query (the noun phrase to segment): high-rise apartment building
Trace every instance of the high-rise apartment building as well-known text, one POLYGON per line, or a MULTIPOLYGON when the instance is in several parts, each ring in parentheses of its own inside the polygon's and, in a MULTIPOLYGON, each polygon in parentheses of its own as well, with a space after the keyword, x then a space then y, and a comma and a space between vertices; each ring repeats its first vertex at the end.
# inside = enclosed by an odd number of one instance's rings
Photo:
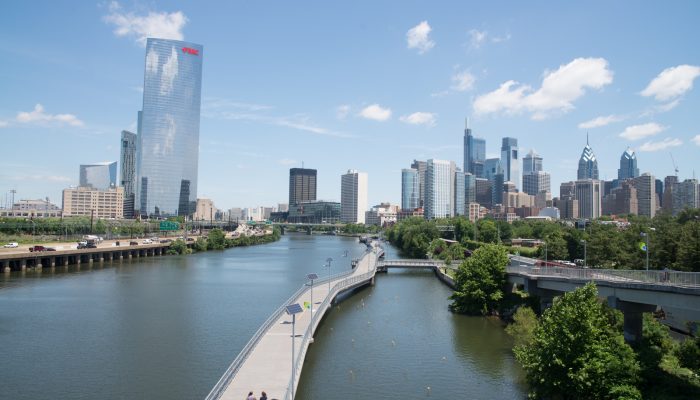
POLYGON ((621 181, 627 179, 635 178, 639 176, 639 170, 637 166, 637 160, 635 152, 629 147, 625 151, 621 156, 620 161, 620 167, 618 170, 618 180, 621 181))
POLYGON ((596 219, 600 217, 602 209, 601 185, 599 180, 589 179, 577 180, 575 183, 575 195, 578 202, 579 218, 596 219))
POLYGON ((663 205, 663 211, 669 213, 674 213, 674 193, 678 184, 678 177, 673 175, 669 176, 666 176, 664 180, 664 189, 662 205, 663 205))
POLYGON ((700 187, 697 179, 687 179, 676 184, 673 193, 673 215, 677 214, 683 210, 689 208, 700 208, 700 187))
POLYGON ((468 172, 478 177, 482 177, 483 173, 485 157, 485 140, 481 138, 477 138, 473 136, 467 119, 464 133, 463 164, 463 172, 468 172))
POLYGON ((100 190, 105 190, 117 186, 117 161, 113 162, 107 162, 91 164, 81 164, 79 170, 79 185, 85 187, 91 187, 100 190))
POLYGON ((292 207, 296 204, 309 201, 315 201, 317 198, 317 170, 313 169, 297 168, 291 168, 289 172, 289 206, 292 207))
POLYGON ((578 200, 572 197, 567 197, 560 199, 555 199, 554 206, 558 208, 560 212, 560 219, 570 220, 579 219, 579 213, 578 200))
POLYGON ((341 222, 350 223, 365 223, 365 213, 368 209, 368 178, 367 173, 349 169, 347 173, 341 176, 341 222))
POLYGON ((419 207, 419 186, 420 182, 418 170, 411 168, 407 169, 402 169, 401 182, 402 182, 401 195, 401 208, 411 210, 415 209, 419 207))
POLYGON ((527 155, 523 158, 523 176, 534 172, 538 172, 543 170, 543 158, 538 154, 533 151, 535 150, 530 150, 527 155))
POLYGON ((120 161, 120 184, 124 189, 124 218, 134 218, 136 174, 137 144, 137 135, 131 132, 125 130, 121 132, 120 161))
POLYGON ((589 144, 587 138, 587 143, 583 150, 578 164, 577 179, 580 180, 591 179, 598 180, 599 178, 598 164, 595 156, 592 149, 589 144))
POLYGON ((623 180, 617 188, 612 189, 610 193, 603 198, 603 215, 611 215, 638 214, 638 203, 637 190, 631 180, 623 180))
POLYGON ((493 182, 483 178, 475 178, 476 202, 482 206, 489 209, 493 206, 493 182))
POLYGON ((425 179, 427 168, 427 161, 422 161, 414 160, 412 164, 411 163, 411 168, 418 170, 419 182, 419 207, 424 207, 425 197, 425 179))
POLYGON ((146 43, 146 49, 142 112, 139 123, 136 202, 142 216, 155 216, 190 215, 195 211, 197 187, 203 46, 196 44, 173 40, 149 38, 146 43))
POLYGON ((540 170, 523 175, 523 191, 528 194, 532 195, 536 195, 540 192, 544 191, 549 192, 551 191, 551 187, 550 180, 551 182, 550 174, 546 172, 540 170))
POLYGON ((85 216, 103 219, 123 219, 123 211, 124 191, 122 187, 113 187, 103 190, 96 189, 88 186, 80 186, 82 187, 63 189, 63 202, 62 204, 64 217, 79 216, 85 216))
POLYGON ((653 218, 656 212, 656 202, 655 183, 655 179, 653 175, 646 173, 633 179, 632 182, 636 189, 637 193, 638 215, 653 218))
POLYGON ((452 164, 454 164, 449 161, 429 159, 427 162, 426 179, 425 178, 426 191, 424 213, 426 219, 430 219, 450 217, 453 211, 452 202, 454 175, 452 164))
POLYGON ((520 188, 522 184, 520 162, 518 144, 516 138, 506 137, 502 139, 501 154, 501 167, 504 173, 504 181, 510 181, 515 183, 516 187, 520 188))

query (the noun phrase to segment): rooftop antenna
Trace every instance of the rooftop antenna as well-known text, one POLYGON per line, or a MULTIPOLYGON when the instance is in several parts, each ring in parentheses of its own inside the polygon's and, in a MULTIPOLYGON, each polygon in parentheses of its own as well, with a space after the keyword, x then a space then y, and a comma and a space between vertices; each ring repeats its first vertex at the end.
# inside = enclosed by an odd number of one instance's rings
POLYGON ((587 130, 587 147, 589 144, 589 134, 587 130))

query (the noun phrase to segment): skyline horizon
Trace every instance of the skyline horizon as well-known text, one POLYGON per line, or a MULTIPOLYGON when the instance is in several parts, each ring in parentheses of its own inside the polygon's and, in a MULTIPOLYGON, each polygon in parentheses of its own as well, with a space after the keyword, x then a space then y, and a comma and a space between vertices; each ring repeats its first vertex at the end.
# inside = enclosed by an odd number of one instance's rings
POLYGON ((468 120, 474 136, 486 140, 486 158, 499 158, 502 137, 516 137, 522 155, 533 149, 543 158, 544 171, 551 173, 551 197, 557 197, 559 184, 576 178, 576 165, 587 136, 598 161, 601 181, 616 179, 620 156, 628 147, 636 152, 640 173, 648 172, 661 181, 679 168, 679 181, 695 176, 700 127, 693 112, 700 104, 700 97, 692 86, 700 71, 700 56, 688 52, 683 37, 698 31, 687 9, 700 7, 692 2, 634 10, 636 19, 627 22, 630 36, 618 34, 618 22, 631 3, 616 4, 602 17, 596 30, 583 35, 565 28, 582 20, 593 11, 579 5, 551 5, 552 10, 525 7, 515 3, 501 16, 498 9, 480 5, 466 7, 479 23, 458 20, 440 6, 429 7, 408 3, 404 15, 391 15, 391 7, 379 6, 371 16, 361 13, 369 4, 332 8, 321 6, 309 17, 292 6, 279 6, 280 14, 291 13, 302 27, 277 14, 269 16, 269 33, 244 18, 259 11, 258 5, 193 5, 179 2, 164 11, 113 2, 95 6, 81 5, 61 23, 50 18, 61 9, 50 3, 37 15, 24 4, 16 4, 1 17, 0 37, 8 40, 8 62, 0 71, 13 95, 0 99, 0 132, 9 148, 23 148, 29 143, 41 143, 27 152, 6 153, 0 177, 0 192, 17 190, 16 199, 61 198, 61 189, 78 184, 79 165, 95 160, 119 160, 119 139, 122 130, 136 132, 135 119, 143 93, 144 39, 154 32, 166 38, 204 44, 208 59, 203 74, 197 198, 211 198, 220 209, 276 205, 286 201, 288 170, 294 166, 318 169, 318 198, 340 200, 341 175, 350 168, 368 173, 369 204, 401 203, 401 171, 415 160, 446 159, 462 166, 463 121, 468 120), (16 21, 57 27, 55 38, 29 31, 16 21), (236 9, 238 26, 223 26, 215 11, 236 9), (236 37, 248 31, 256 33, 248 40, 226 41, 226 31, 236 37), (529 29, 532 23, 557 16, 552 25, 529 29), (76 21, 82 22, 90 35, 86 37, 76 21))

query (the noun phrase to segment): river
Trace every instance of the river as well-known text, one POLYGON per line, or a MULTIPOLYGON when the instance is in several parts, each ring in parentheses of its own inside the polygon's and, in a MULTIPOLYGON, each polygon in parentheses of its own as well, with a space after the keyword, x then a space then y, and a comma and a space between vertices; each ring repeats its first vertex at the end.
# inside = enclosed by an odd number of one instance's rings
MULTIPOLYGON (((264 320, 305 281, 306 273, 328 274, 324 260, 333 257, 332 274, 350 268, 350 258, 359 257, 365 249, 352 238, 290 234, 271 244, 181 256, 159 257, 85 267, 0 275, 0 372, 3 381, 0 399, 202 399, 264 320), (351 252, 348 258, 341 256, 346 249, 351 252)), ((324 320, 309 351, 296 399, 398 399, 431 397, 461 399, 508 399, 525 397, 525 389, 519 382, 521 374, 510 352, 511 341, 495 320, 454 315, 447 310, 449 290, 429 272, 399 270, 378 276, 376 285, 346 297, 324 320)), ((396 256, 390 248, 388 257, 396 256)))

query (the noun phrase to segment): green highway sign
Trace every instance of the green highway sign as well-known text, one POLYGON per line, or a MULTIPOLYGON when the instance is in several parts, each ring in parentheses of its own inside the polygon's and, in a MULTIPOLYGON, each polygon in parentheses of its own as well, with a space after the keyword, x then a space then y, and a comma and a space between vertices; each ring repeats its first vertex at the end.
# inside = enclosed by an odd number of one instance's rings
POLYGON ((163 231, 170 231, 179 230, 180 226, 178 222, 170 221, 161 221, 160 224, 160 230, 163 231))

